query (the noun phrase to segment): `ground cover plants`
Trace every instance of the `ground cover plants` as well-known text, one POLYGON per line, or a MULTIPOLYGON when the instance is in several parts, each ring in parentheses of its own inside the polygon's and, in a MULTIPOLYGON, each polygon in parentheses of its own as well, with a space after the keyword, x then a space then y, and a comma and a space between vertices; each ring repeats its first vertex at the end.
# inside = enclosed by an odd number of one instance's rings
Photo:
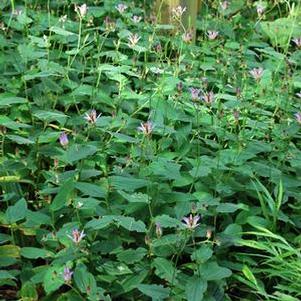
POLYGON ((300 268, 301 156, 300 146, 301 104, 301 1, 276 0, 268 1, 233 0, 229 1, 202 1, 195 30, 184 27, 180 18, 186 12, 184 7, 175 8, 171 24, 158 24, 152 1, 131 1, 91 0, 84 2, 69 0, 2 0, 0 4, 0 225, 0 300, 157 300, 215 301, 220 300, 300 300, 301 292, 300 268))

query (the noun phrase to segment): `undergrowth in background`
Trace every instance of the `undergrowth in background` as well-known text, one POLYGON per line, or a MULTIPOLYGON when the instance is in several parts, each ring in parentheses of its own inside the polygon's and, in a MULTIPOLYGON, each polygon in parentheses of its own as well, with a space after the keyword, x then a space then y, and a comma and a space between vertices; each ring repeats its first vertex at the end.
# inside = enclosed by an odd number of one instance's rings
POLYGON ((186 300, 190 301, 255 300, 297 301, 301 295, 300 264, 301 162, 300 140, 301 112, 301 5, 298 0, 249 1, 245 0, 219 1, 204 1, 198 17, 196 43, 192 43, 192 30, 182 27, 181 18, 186 9, 175 9, 172 24, 157 24, 150 1, 132 1, 90 0, 85 3, 71 0, 36 0, 16 1, 1 0, 0 7, 0 228, 0 300, 70 300, 186 300))

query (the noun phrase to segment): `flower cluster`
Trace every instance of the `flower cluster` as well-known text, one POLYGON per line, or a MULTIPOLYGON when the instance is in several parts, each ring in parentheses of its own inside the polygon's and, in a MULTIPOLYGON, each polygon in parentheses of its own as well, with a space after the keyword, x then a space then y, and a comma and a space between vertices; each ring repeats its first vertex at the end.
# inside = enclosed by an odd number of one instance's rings
POLYGON ((207 33, 209 40, 214 40, 218 37, 219 33, 218 31, 214 31, 208 30, 207 33))
POLYGON ((136 33, 134 34, 130 33, 130 35, 128 37, 128 42, 129 40, 128 46, 131 48, 135 47, 139 41, 141 37, 137 34, 136 33))
POLYGON ((128 6, 122 3, 119 3, 115 8, 120 12, 118 13, 123 14, 126 10, 128 7, 128 6))
POLYGON ((139 23, 142 19, 142 17, 140 16, 135 15, 132 17, 132 21, 135 23, 139 23))
POLYGON ((176 7, 172 9, 172 14, 174 18, 180 19, 182 15, 183 15, 186 10, 186 7, 183 7, 179 5, 179 6, 176 7))
POLYGON ((89 113, 85 113, 84 119, 89 123, 94 124, 96 123, 98 119, 101 115, 101 113, 97 115, 97 114, 96 110, 92 109, 89 113))
POLYGON ((64 281, 68 283, 71 281, 73 273, 73 271, 67 267, 64 268, 63 277, 64 281))
POLYGON ((84 18, 87 13, 88 8, 86 4, 81 4, 83 5, 79 6, 75 4, 75 12, 81 17, 79 18, 84 18))
POLYGON ((198 225, 199 227, 199 225, 198 221, 200 220, 200 216, 198 215, 192 216, 194 215, 190 214, 189 217, 184 217, 182 220, 183 223, 186 228, 190 230, 194 230, 198 225))
POLYGON ((183 32, 182 39, 185 43, 189 43, 192 42, 193 38, 193 31, 193 30, 191 29, 187 30, 184 34, 183 32))
POLYGON ((72 235, 67 235, 75 244, 79 244, 86 235, 85 233, 84 235, 84 231, 80 231, 77 229, 73 229, 72 231, 72 235))
POLYGON ((199 94, 201 91, 201 89, 199 89, 191 87, 190 89, 189 89, 191 93, 191 97, 193 101, 198 100, 199 100, 200 97, 199 94))
POLYGON ((299 38, 295 38, 292 40, 298 48, 301 48, 301 37, 297 37, 299 38))
POLYGON ((60 135, 59 140, 60 144, 64 147, 66 147, 69 143, 68 135, 64 132, 60 135))
POLYGON ((222 10, 224 10, 228 9, 229 5, 229 2, 227 1, 222 1, 224 2, 220 2, 220 6, 222 10))
POLYGON ((259 4, 256 6, 256 10, 259 17, 261 17, 263 14, 265 10, 265 7, 260 4, 259 4))
POLYGON ((296 113, 294 115, 296 120, 300 125, 301 123, 301 112, 296 113))
POLYGON ((263 75, 264 69, 261 67, 257 68, 254 68, 249 72, 252 77, 257 81, 259 81, 263 75))
POLYGON ((213 92, 211 90, 210 92, 206 92, 202 95, 202 99, 205 103, 210 104, 214 102, 215 96, 213 92))
POLYGON ((152 122, 150 121, 146 121, 148 122, 143 123, 142 122, 138 128, 138 130, 139 130, 145 135, 150 135, 152 132, 154 128, 154 126, 152 122))

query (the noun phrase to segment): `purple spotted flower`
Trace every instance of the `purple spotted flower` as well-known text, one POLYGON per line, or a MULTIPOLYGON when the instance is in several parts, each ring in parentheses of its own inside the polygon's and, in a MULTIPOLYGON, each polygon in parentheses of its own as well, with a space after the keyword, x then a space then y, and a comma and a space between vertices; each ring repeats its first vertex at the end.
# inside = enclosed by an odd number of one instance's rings
POLYGON ((196 228, 199 224, 198 221, 200 220, 200 216, 198 215, 192 216, 192 214, 190 214, 189 217, 184 217, 182 220, 182 221, 184 225, 187 229, 192 230, 196 228))
POLYGON ((146 121, 148 122, 143 123, 142 122, 138 128, 138 130, 139 130, 145 135, 150 135, 152 133, 154 126, 152 122, 150 121, 146 121))
POLYGON ((12 15, 15 16, 19 16, 24 12, 20 9, 18 8, 14 10, 13 9, 12 15))
POLYGON ((128 7, 128 6, 122 3, 120 3, 115 7, 119 12, 121 14, 123 14, 128 7))
POLYGON ((183 15, 186 10, 186 7, 183 7, 180 5, 172 9, 172 14, 174 18, 180 19, 182 15, 183 15))
POLYGON ((60 135, 59 140, 60 144, 64 147, 65 147, 69 144, 69 140, 67 134, 64 132, 60 135))
POLYGON ((128 37, 128 42, 129 40, 128 46, 131 47, 131 48, 136 46, 139 41, 141 37, 139 35, 135 33, 135 34, 130 33, 128 37))
POLYGON ((84 119, 88 122, 92 124, 95 124, 100 116, 101 116, 101 113, 97 115, 97 114, 96 110, 92 109, 89 113, 85 113, 84 119))
POLYGON ((207 33, 209 40, 214 40, 218 37, 219 33, 220 32, 216 31, 208 30, 207 33))
POLYGON ((260 68, 253 68, 253 69, 249 71, 250 75, 257 81, 259 81, 261 78, 263 74, 264 70, 262 67, 258 67, 260 68))
POLYGON ((201 90, 196 88, 191 87, 189 90, 190 90, 191 94, 192 101, 193 100, 199 100, 199 94, 201 90))
POLYGON ((294 114, 296 120, 300 125, 301 123, 301 112, 298 112, 294 114))
POLYGON ((75 244, 79 244, 86 235, 85 233, 84 235, 84 231, 80 231, 77 229, 73 229, 72 231, 72 235, 67 235, 75 244))
POLYGON ((66 23, 67 19, 67 15, 64 15, 59 18, 59 22, 63 24, 66 23))
POLYGON ((192 42, 193 38, 193 30, 191 29, 189 30, 188 30, 182 35, 182 39, 185 43, 189 43, 192 42))
POLYGON ((295 38, 292 40, 298 48, 301 48, 301 37, 297 37, 299 38, 295 38))
POLYGON ((203 94, 202 99, 205 103, 210 104, 214 101, 215 97, 215 94, 211 91, 209 92, 207 92, 203 94))
POLYGON ((227 1, 222 1, 224 2, 220 2, 220 5, 222 10, 226 10, 229 6, 229 2, 227 1))
POLYGON ((70 282, 72 278, 73 272, 74 271, 72 271, 67 267, 64 268, 63 277, 65 282, 70 282))
POLYGON ((142 19, 142 17, 140 16, 135 15, 132 17, 132 21, 135 23, 139 23, 142 19))
POLYGON ((263 14, 265 10, 265 7, 259 4, 259 5, 256 6, 256 10, 259 17, 261 17, 263 14))
POLYGON ((84 4, 80 6, 79 6, 75 4, 75 12, 79 14, 80 18, 86 17, 85 16, 87 13, 88 8, 86 4, 84 4))

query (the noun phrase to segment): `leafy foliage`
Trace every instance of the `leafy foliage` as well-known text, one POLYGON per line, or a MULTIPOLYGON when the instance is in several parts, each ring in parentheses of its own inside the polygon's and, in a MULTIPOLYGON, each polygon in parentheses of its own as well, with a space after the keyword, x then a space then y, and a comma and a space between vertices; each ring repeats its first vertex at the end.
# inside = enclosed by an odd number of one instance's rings
POLYGON ((5 0, 0 3, 0 179, 0 297, 5 300, 70 300, 175 300, 202 301, 237 300, 300 300, 300 263, 301 155, 300 144, 301 106, 301 1, 203 1, 196 25, 196 42, 192 44, 191 29, 182 27, 181 18, 174 18, 170 24, 158 24, 149 1, 128 1, 90 0, 83 4, 75 1, 5 0))

